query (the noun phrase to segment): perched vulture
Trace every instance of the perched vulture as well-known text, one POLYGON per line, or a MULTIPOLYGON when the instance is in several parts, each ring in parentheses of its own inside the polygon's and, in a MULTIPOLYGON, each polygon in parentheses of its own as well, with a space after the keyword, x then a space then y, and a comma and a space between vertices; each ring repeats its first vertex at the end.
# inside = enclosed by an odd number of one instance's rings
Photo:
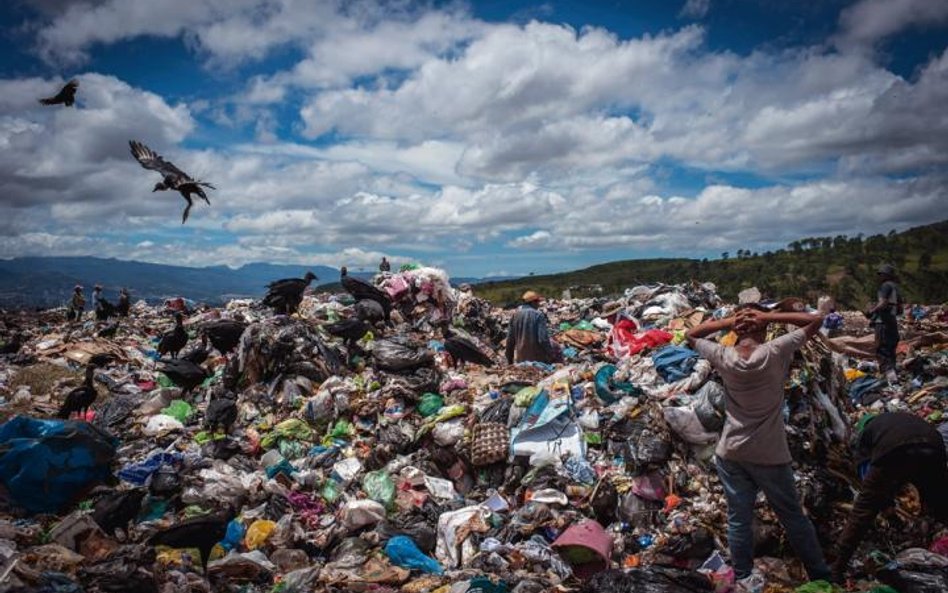
POLYGON ((83 385, 74 389, 68 393, 63 404, 59 410, 58 417, 62 419, 68 419, 72 414, 77 413, 85 414, 94 402, 97 396, 93 381, 95 366, 91 364, 86 367, 85 378, 83 385))
POLYGON ((239 343, 241 336, 248 325, 240 321, 223 319, 205 323, 201 329, 202 334, 206 336, 212 346, 222 354, 227 354, 234 350, 239 343))
POLYGON ((268 285, 268 291, 263 300, 263 304, 273 308, 276 313, 291 315, 296 312, 302 301, 304 291, 317 276, 309 270, 303 278, 291 278, 283 279, 272 282, 268 285))
POLYGON ((163 356, 166 354, 170 354, 172 358, 177 358, 180 351, 187 344, 188 338, 187 332, 183 329, 183 316, 179 313, 175 313, 175 326, 171 331, 164 334, 159 342, 158 349, 159 355, 163 356))
POLYGON ((378 288, 363 280, 348 275, 347 269, 344 265, 340 270, 341 276, 340 281, 344 289, 358 301, 364 300, 368 299, 377 303, 381 306, 384 312, 385 320, 389 320, 392 304, 387 294, 378 288))
POLYGON ((187 395, 207 379, 208 375, 207 371, 202 367, 189 361, 178 359, 160 359, 158 370, 167 376, 174 384, 182 389, 182 396, 187 395))
POLYGON ((487 367, 493 366, 493 362, 490 357, 483 353, 475 343, 468 338, 461 335, 447 327, 444 332, 445 338, 444 345, 445 349, 451 357, 454 367, 464 362, 472 362, 487 367))

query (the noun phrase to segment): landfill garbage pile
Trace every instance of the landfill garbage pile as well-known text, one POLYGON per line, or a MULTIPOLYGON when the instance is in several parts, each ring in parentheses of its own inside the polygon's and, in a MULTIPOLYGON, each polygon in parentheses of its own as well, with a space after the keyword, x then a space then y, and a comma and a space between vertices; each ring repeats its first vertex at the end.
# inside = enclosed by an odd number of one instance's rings
MULTIPOLYGON (((63 311, 3 314, 0 340, 0 590, 31 592, 267 592, 356 591, 424 593, 579 591, 616 592, 728 591, 733 583, 726 546, 726 504, 710 459, 725 416, 723 386, 709 365, 686 346, 685 331, 704 320, 732 313, 710 284, 636 286, 623 293, 615 326, 602 318, 605 299, 549 301, 542 306, 565 361, 503 365, 503 338, 512 312, 493 308, 469 288, 453 289, 442 269, 412 267, 374 279, 391 303, 391 318, 346 295, 307 295, 294 316, 276 315, 256 301, 233 301, 221 309, 202 309, 182 300, 172 307, 135 304, 128 319, 66 323, 63 311), (175 324, 173 313, 183 313, 188 341, 175 360, 159 361, 158 345, 175 324), (444 344, 448 325, 493 364, 456 363, 444 344), (80 388, 89 365, 95 397, 89 409, 57 417, 69 392, 80 388), (240 327, 233 343, 200 338, 223 326, 240 327)), ((945 310, 931 307, 904 321, 899 385, 887 385, 865 348, 865 322, 849 315, 796 355, 786 390, 785 414, 801 499, 828 553, 840 532, 857 483, 849 446, 854 424, 866 408, 909 411, 939 424, 948 397, 948 321, 945 310)), ((944 591, 948 583, 948 540, 920 517, 918 498, 909 487, 860 548, 853 591, 944 591)), ((756 562, 767 576, 767 592, 830 590, 809 582, 769 507, 760 500, 755 527, 756 562)), ((804 303, 789 298, 774 306, 798 310, 804 303)), ((733 345, 735 334, 715 338, 733 345)))

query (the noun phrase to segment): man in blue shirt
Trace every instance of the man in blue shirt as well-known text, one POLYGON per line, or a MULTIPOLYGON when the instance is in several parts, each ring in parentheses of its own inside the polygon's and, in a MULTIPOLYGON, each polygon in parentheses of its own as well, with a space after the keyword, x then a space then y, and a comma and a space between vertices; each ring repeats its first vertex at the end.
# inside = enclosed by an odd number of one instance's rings
POLYGON ((514 315, 509 325, 506 343, 506 358, 509 365, 516 362, 533 361, 547 363, 552 363, 560 360, 560 351, 550 340, 547 317, 538 308, 544 299, 537 293, 529 289, 522 297, 524 303, 514 315))

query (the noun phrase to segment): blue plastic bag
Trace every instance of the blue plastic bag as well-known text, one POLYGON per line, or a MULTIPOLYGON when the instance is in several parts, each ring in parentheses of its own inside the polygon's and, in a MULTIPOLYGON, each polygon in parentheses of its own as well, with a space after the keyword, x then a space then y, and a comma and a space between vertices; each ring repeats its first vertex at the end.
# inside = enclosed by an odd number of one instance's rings
POLYGON ((182 462, 184 458, 180 453, 161 452, 151 455, 149 458, 142 462, 130 464, 121 469, 117 475, 122 480, 138 486, 144 485, 151 476, 161 468, 164 464, 174 465, 182 462))
POLYGON ((688 348, 680 346, 669 346, 657 351, 652 356, 656 371, 666 382, 671 383, 684 379, 690 375, 698 358, 698 354, 694 351, 688 348))
POLYGON ((441 574, 445 571, 438 562, 421 551, 410 537, 401 535, 390 538, 385 547, 385 553, 394 564, 403 568, 416 569, 429 574, 441 574))
POLYGON ((30 513, 51 513, 60 512, 83 496, 92 488, 107 481, 112 476, 111 465, 115 457, 118 439, 87 422, 37 419, 24 416, 17 416, 0 426, 0 497, 30 513))

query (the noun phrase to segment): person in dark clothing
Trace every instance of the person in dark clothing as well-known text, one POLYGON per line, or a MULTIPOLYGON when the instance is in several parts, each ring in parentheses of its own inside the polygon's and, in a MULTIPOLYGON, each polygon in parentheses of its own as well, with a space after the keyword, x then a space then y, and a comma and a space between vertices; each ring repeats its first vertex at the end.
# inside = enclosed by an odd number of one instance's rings
POLYGON ((128 291, 126 288, 122 288, 119 295, 118 302, 116 306, 116 311, 120 317, 128 317, 130 308, 130 299, 128 291))
POLYGON ((85 302, 85 298, 83 294, 83 289, 81 285, 76 285, 66 314, 67 321, 81 321, 82 315, 84 311, 85 302))
POLYGON ((542 297, 537 293, 531 290, 524 293, 522 299, 524 303, 517 311, 511 320, 508 330, 505 353, 508 364, 529 361, 552 363, 560 360, 561 354, 559 350, 552 342, 549 336, 548 321, 544 313, 537 308, 542 301, 542 297))
POLYGON ((876 342, 876 352, 880 370, 884 372, 888 381, 895 384, 898 380, 896 372, 896 349, 900 338, 897 319, 901 312, 903 303, 897 282, 897 277, 894 267, 888 264, 883 264, 877 271, 880 282, 876 304, 865 312, 875 330, 876 342))
POLYGON ((384 273, 385 272, 390 272, 391 268, 390 263, 384 255, 379 265, 379 271, 384 273))
POLYGON ((863 477, 862 488, 854 503, 853 508, 839 541, 836 560, 832 568, 834 578, 842 577, 854 552, 881 510, 891 506, 898 491, 907 483, 912 483, 918 490, 923 503, 940 522, 948 522, 948 460, 942 438, 937 429, 924 420, 908 413, 897 412, 864 417, 860 422, 863 426, 856 438, 855 459, 859 472, 863 477))

